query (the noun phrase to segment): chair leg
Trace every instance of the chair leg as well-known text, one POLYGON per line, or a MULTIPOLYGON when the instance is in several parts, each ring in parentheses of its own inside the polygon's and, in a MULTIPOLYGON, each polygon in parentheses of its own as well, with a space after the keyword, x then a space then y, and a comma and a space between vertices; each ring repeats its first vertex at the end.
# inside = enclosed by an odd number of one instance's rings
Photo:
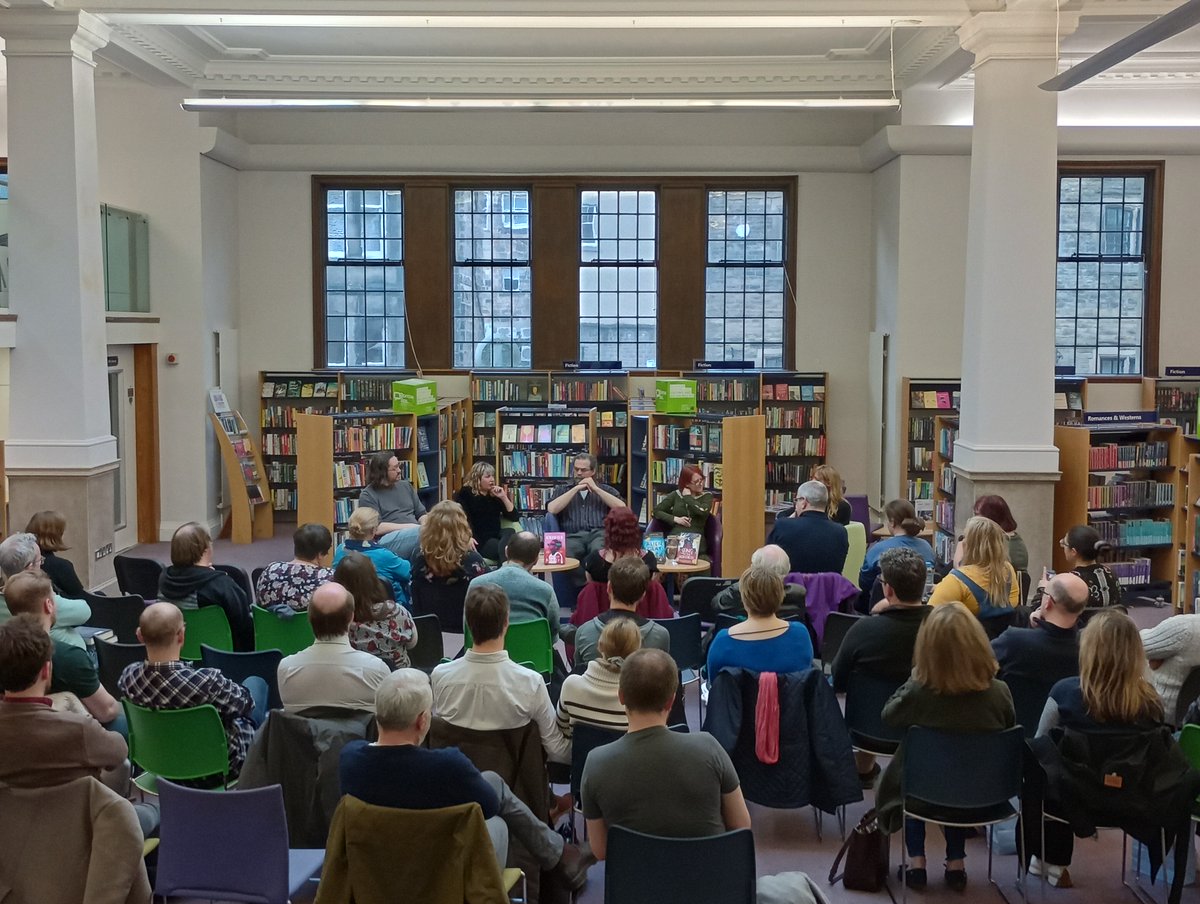
POLYGON ((820 811, 816 806, 811 807, 814 818, 814 824, 817 836, 819 842, 823 840, 823 834, 822 815, 820 811))
MULTIPOLYGON (((1128 834, 1122 830, 1121 882, 1142 904, 1158 904, 1153 895, 1140 885, 1140 859, 1134 871, 1135 880, 1131 883, 1127 880, 1128 859, 1130 851, 1128 849, 1128 834)), ((1164 884, 1168 886, 1168 891, 1170 884, 1167 880, 1166 872, 1168 864, 1164 828, 1160 835, 1163 852, 1163 863, 1161 868, 1164 884)), ((1177 844, 1182 843, 1182 839, 1177 839, 1177 844)), ((1189 835, 1188 843, 1192 842, 1189 835)))
POLYGON ((902 812, 902 827, 900 833, 901 859, 901 865, 899 877, 902 893, 902 904, 907 904, 907 890, 908 886, 907 877, 907 848, 905 828, 908 816, 906 812, 902 812))

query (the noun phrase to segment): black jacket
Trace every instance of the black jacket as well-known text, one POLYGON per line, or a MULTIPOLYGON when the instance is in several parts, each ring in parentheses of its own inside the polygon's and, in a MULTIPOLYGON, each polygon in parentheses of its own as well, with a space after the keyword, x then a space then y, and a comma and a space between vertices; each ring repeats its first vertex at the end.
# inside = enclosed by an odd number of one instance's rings
POLYGON ((243 591, 230 576, 219 570, 196 565, 180 567, 172 565, 164 570, 159 583, 159 598, 185 607, 193 604, 198 607, 214 605, 220 606, 225 612, 230 624, 235 652, 249 652, 254 650, 254 635, 250 604, 243 591))
POLYGON ((757 804, 778 808, 794 808, 812 805, 831 814, 841 805, 862 800, 863 796, 853 759, 851 741, 835 695, 819 670, 779 674, 780 734, 778 763, 771 765, 762 764, 755 755, 755 710, 758 694, 758 673, 742 669, 723 669, 713 680, 703 729, 714 735, 730 755, 740 778, 744 797, 757 804))
POLYGON ((766 543, 778 545, 786 551, 789 557, 791 572, 808 573, 835 572, 840 573, 845 565, 849 547, 848 534, 845 527, 830 519, 825 513, 814 510, 809 510, 796 517, 776 521, 766 543))

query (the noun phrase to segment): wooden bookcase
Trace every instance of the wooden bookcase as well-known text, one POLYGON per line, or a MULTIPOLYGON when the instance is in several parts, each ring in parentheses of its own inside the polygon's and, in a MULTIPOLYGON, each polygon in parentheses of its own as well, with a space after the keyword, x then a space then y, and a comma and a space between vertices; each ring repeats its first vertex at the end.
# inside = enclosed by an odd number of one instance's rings
POLYGON ((415 454, 412 482, 424 507, 429 510, 438 502, 441 492, 441 442, 439 416, 435 413, 416 417, 415 454))
POLYGON ((1083 415, 1087 408, 1087 396, 1088 384, 1085 377, 1056 376, 1054 390, 1055 394, 1054 415, 1054 424, 1076 426, 1082 425, 1083 415))
POLYGON ((1200 407, 1200 378, 1145 378, 1142 383, 1142 408, 1146 410, 1155 409, 1158 413, 1160 423, 1178 425, 1184 435, 1196 436, 1198 429, 1198 407, 1200 407))
POLYGON ((339 410, 343 412, 364 411, 390 411, 392 407, 392 382, 411 378, 417 375, 412 371, 373 371, 368 372, 354 371, 340 371, 338 375, 340 382, 340 403, 339 410))
POLYGON ((934 496, 934 533, 933 544, 935 556, 935 567, 940 571, 952 565, 956 541, 955 508, 956 476, 953 469, 954 445, 958 436, 958 418, 938 415, 935 419, 935 443, 933 447, 934 496))
POLYGON ((720 514, 724 499, 723 426, 725 419, 719 416, 702 414, 678 415, 656 413, 648 416, 647 427, 648 433, 646 517, 648 522, 653 516, 653 509, 662 498, 678 488, 678 476, 685 463, 699 467, 705 476, 706 491, 714 493, 714 514, 720 514))
POLYGON ((721 576, 739 576, 749 566, 751 554, 765 543, 765 527, 761 491, 765 478, 764 464, 766 440, 764 416, 727 416, 722 426, 724 460, 737 465, 725 469, 720 514, 723 531, 721 576))
POLYGON ((364 486, 368 459, 377 451, 392 451, 401 462, 401 479, 413 481, 417 463, 416 417, 411 414, 353 412, 326 415, 296 414, 298 515, 299 523, 324 523, 336 536, 340 536, 364 486))
POLYGON ((340 390, 337 372, 261 372, 260 377, 260 447, 273 508, 286 521, 296 516, 297 498, 296 416, 301 413, 332 413, 338 411, 340 390))
POLYGON ((827 401, 827 373, 772 373, 762 373, 760 395, 765 427, 765 502, 768 506, 794 502, 796 487, 807 480, 813 468, 826 462, 827 446, 825 409, 827 401))
MULTIPOLYGON (((1185 507, 1180 504, 1188 495, 1186 446, 1173 424, 1098 428, 1056 426, 1055 441, 1059 451, 1062 476, 1056 487, 1054 506, 1054 536, 1058 540, 1076 525, 1089 524, 1114 546, 1114 555, 1105 559, 1128 594, 1147 589, 1148 582, 1166 582, 1162 597, 1178 599, 1181 550, 1186 546, 1185 507)), ((1056 544, 1053 554, 1055 571, 1065 571, 1067 566, 1062 549, 1056 544)))
MULTIPOLYGON (((240 413, 228 410, 222 413, 209 413, 217 438, 230 489, 231 538, 234 543, 247 544, 257 539, 268 539, 274 536, 274 515, 264 462, 240 413)), ((0 480, 2 480, 2 459, 0 459, 0 480)))
POLYGON ((503 406, 519 405, 524 408, 543 407, 548 403, 550 391, 549 372, 523 371, 508 372, 494 371, 472 371, 470 378, 470 401, 471 421, 469 448, 472 461, 483 459, 495 462, 498 460, 496 411, 503 406))
POLYGON ((647 525, 649 518, 648 492, 649 480, 649 432, 650 414, 631 414, 629 421, 629 450, 628 469, 630 490, 628 496, 630 508, 637 514, 640 524, 647 525))
POLYGON ((934 500, 933 447, 936 439, 935 416, 957 416, 959 409, 960 381, 956 379, 916 379, 904 378, 902 382, 902 400, 901 422, 904 438, 900 471, 901 491, 917 510, 918 515, 928 520, 932 520, 934 500))
POLYGON ((599 461, 598 479, 616 488, 625 499, 629 497, 628 462, 628 419, 629 379, 626 371, 563 371, 550 374, 550 402, 554 404, 594 406, 597 411, 596 444, 593 450, 599 461))
POLYGON ((723 416, 755 415, 760 413, 761 385, 761 372, 711 370, 685 373, 683 378, 697 381, 697 413, 723 416))
POLYGON ((508 487, 511 496, 520 508, 523 528, 540 532, 546 505, 559 489, 574 481, 573 465, 575 457, 594 448, 596 435, 596 410, 592 408, 552 409, 542 408, 504 407, 497 411, 498 458, 496 479, 508 487))
POLYGON ((439 450, 438 469, 441 499, 451 499, 464 484, 471 462, 467 454, 467 422, 468 406, 463 398, 440 398, 438 402, 438 440, 439 450))

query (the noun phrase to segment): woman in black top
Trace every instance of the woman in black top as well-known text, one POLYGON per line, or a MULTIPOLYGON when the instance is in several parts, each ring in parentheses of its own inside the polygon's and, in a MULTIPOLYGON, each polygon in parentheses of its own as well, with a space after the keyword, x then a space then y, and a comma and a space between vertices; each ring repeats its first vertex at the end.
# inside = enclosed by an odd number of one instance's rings
POLYGON ((811 479, 819 481, 826 486, 829 496, 827 514, 830 519, 842 525, 848 525, 852 519, 852 509, 849 503, 844 497, 844 482, 840 474, 832 465, 823 464, 814 467, 810 473, 811 479))
POLYGON ((506 488, 497 484, 494 466, 484 461, 476 461, 468 474, 465 486, 456 494, 455 499, 466 513, 479 554, 486 559, 499 562, 503 560, 505 547, 514 530, 502 527, 502 519, 516 520, 519 514, 517 506, 510 496, 506 488))
POLYGON ((638 555, 645 563, 653 576, 657 571, 657 560, 653 554, 642 547, 642 532, 636 515, 627 506, 610 509, 604 520, 605 545, 601 549, 591 553, 584 562, 585 571, 589 580, 601 583, 607 582, 610 565, 619 558, 629 555, 638 555))
POLYGON ((62 540, 66 525, 64 516, 55 511, 41 511, 32 516, 26 528, 26 532, 33 534, 36 538, 43 557, 42 569, 50 578, 57 593, 65 598, 82 599, 86 591, 77 575, 72 562, 55 554, 68 548, 62 540))
POLYGON ((1115 576, 1106 566, 1097 562, 1097 556, 1110 548, 1110 544, 1102 540, 1097 530, 1090 526, 1082 525, 1071 528, 1060 542, 1067 562, 1073 572, 1085 581, 1089 592, 1088 607, 1104 607, 1120 603, 1120 589, 1115 576))

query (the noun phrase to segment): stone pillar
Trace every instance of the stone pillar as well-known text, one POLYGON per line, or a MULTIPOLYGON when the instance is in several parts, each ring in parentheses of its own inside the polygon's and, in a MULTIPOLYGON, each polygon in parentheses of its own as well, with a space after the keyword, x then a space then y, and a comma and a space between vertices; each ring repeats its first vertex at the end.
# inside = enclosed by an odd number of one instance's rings
MULTIPOLYGON (((964 315, 960 435, 955 451, 955 470, 959 473, 956 521, 960 530, 979 495, 997 493, 1006 498, 1030 551, 1030 571, 1036 578, 1052 550, 1053 486, 1058 477, 1058 455, 1053 440, 1054 321, 1053 293, 1056 253, 1057 95, 1036 87, 1055 73, 1055 0, 1010 0, 1007 11, 975 14, 959 31, 961 45, 974 54, 974 107, 964 315)), ((1077 15, 1065 13, 1057 25, 1058 34, 1069 34, 1077 26, 1077 15)))
POLYGON ((10 435, 5 452, 10 488, 10 519, 19 530, 34 511, 54 508, 65 515, 70 556, 85 585, 103 585, 112 577, 113 506, 116 451, 109 415, 93 61, 92 53, 108 43, 108 26, 87 13, 52 10, 38 0, 16 0, 0 17, 7 68, 10 199, 10 306, 17 319, 17 345, 11 356, 10 435))

